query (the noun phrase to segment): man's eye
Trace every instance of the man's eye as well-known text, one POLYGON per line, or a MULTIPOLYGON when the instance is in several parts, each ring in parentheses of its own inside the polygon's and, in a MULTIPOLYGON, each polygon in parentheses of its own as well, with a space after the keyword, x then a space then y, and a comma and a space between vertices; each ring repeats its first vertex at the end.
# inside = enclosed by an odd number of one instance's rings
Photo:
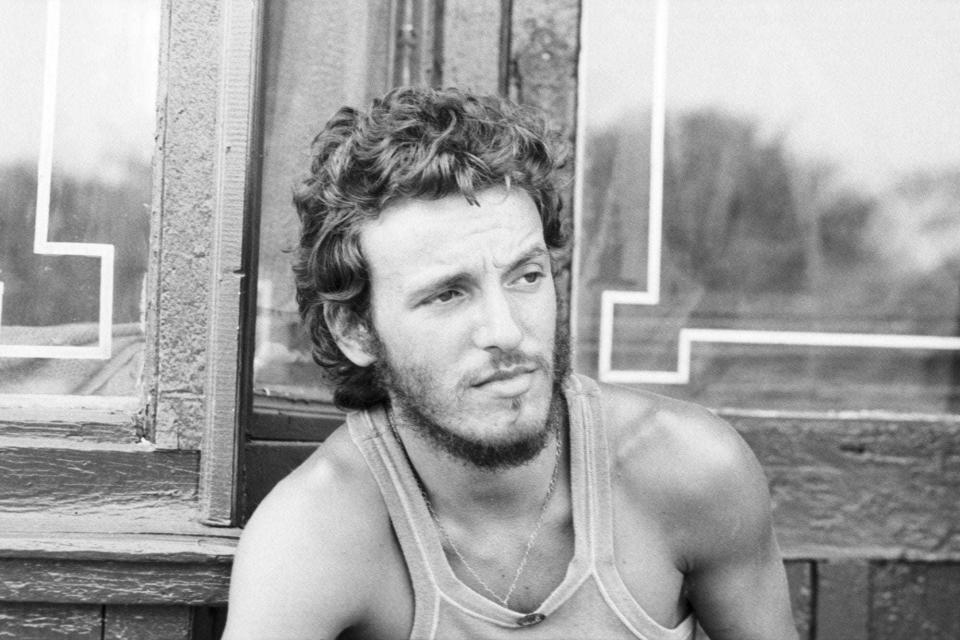
POLYGON ((522 275, 520 280, 527 284, 534 284, 536 283, 545 277, 545 274, 540 271, 530 271, 522 275))
POLYGON ((459 291, 450 289, 452 290, 446 290, 435 295, 428 302, 439 303, 447 303, 455 299, 461 295, 459 291))

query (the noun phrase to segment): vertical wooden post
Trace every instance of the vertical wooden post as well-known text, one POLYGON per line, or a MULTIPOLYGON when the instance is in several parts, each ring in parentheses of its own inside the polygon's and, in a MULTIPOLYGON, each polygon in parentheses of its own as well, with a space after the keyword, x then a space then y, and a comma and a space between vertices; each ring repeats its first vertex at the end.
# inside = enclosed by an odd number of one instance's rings
POLYGON ((203 523, 215 526, 231 526, 235 520, 235 498, 238 439, 238 381, 241 298, 245 278, 253 276, 243 272, 243 235, 251 172, 251 147, 254 128, 262 10, 261 3, 248 0, 223 0, 223 49, 221 75, 221 98, 218 121, 217 199, 215 206, 209 329, 210 335, 207 361, 206 404, 201 476, 201 507, 203 523))

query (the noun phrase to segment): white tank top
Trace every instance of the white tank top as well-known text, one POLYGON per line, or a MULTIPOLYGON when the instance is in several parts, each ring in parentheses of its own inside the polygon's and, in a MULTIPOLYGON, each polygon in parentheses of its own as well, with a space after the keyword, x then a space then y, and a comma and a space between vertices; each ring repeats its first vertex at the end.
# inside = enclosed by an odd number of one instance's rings
POLYGON ((516 612, 482 596, 461 581, 448 564, 442 543, 402 447, 390 430, 383 409, 351 413, 347 420, 350 433, 376 479, 404 554, 414 592, 414 622, 410 638, 417 640, 449 640, 463 638, 545 640, 596 639, 693 640, 697 627, 692 615, 671 630, 655 622, 633 599, 617 570, 614 555, 610 474, 607 449, 599 408, 599 387, 589 378, 572 375, 564 387, 569 410, 571 483, 575 549, 564 579, 534 612, 516 612))

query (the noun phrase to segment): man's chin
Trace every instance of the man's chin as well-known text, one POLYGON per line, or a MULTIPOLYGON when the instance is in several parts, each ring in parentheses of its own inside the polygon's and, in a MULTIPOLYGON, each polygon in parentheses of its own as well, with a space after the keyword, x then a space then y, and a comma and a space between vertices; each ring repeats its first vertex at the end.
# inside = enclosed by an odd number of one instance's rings
POLYGON ((460 461, 482 469, 499 470, 520 466, 534 459, 548 443, 551 432, 557 427, 552 413, 550 397, 548 393, 543 400, 523 396, 494 403, 482 403, 461 414, 472 418, 455 420, 456 428, 439 424, 421 413, 417 408, 405 407, 403 411, 405 422, 411 426, 437 449, 460 461))
POLYGON ((435 442, 441 450, 463 462, 482 469, 494 471, 520 466, 534 459, 545 447, 549 439, 549 428, 545 426, 536 431, 518 436, 514 433, 504 438, 476 439, 461 436, 447 432, 447 438, 435 442))

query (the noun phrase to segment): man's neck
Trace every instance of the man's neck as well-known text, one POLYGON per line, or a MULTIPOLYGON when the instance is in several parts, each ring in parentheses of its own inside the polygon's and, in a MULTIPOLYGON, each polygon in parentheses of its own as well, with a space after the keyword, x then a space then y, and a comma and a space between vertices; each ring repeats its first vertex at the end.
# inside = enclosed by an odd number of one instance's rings
POLYGON ((468 524, 473 519, 510 519, 527 516, 538 511, 544 500, 555 466, 559 465, 557 472, 562 484, 566 484, 568 464, 568 434, 565 406, 560 402, 560 419, 548 435, 545 445, 530 461, 506 468, 482 468, 442 450, 412 427, 398 421, 396 425, 398 435, 421 486, 434 509, 444 517, 468 524))

